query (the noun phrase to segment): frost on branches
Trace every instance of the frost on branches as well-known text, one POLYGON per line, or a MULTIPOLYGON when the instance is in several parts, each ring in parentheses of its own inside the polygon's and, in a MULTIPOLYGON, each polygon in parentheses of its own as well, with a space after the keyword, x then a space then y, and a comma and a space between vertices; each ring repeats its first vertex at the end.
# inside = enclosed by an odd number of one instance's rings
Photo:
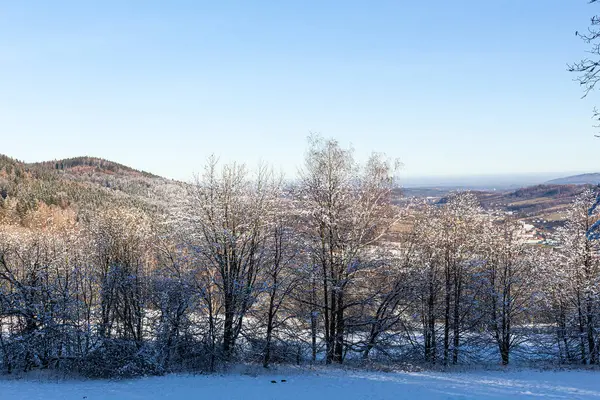
POLYGON ((0 206, 0 369, 5 373, 44 369, 69 370, 88 377, 126 377, 184 371, 216 371, 236 362, 254 362, 268 368, 275 363, 405 363, 441 366, 498 363, 598 364, 600 360, 598 318, 600 312, 598 240, 591 234, 597 225, 596 195, 586 190, 569 208, 564 226, 555 232, 556 246, 528 243, 523 222, 499 211, 482 209, 475 194, 456 191, 437 203, 406 200, 398 203, 399 191, 394 180, 397 164, 382 154, 373 154, 364 164, 357 161, 352 150, 332 140, 311 137, 298 180, 290 183, 264 165, 255 170, 239 164, 222 164, 212 157, 193 184, 168 182, 136 192, 149 197, 149 203, 125 197, 99 197, 79 208, 46 203, 27 191, 8 191, 0 206), (17 197, 27 192, 28 207, 17 197))

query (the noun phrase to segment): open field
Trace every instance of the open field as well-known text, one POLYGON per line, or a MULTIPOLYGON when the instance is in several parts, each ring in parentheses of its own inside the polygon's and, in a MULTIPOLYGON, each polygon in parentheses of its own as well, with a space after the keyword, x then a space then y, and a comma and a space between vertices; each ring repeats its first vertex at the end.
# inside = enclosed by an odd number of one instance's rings
POLYGON ((55 400, 62 399, 112 400, 123 399, 201 399, 208 398, 212 400, 229 399, 265 400, 280 399, 298 400, 367 399, 511 399, 516 398, 531 399, 535 398, 554 399, 600 399, 600 385, 598 381, 598 372, 584 371, 497 371, 450 373, 432 372, 407 373, 359 372, 321 369, 312 371, 302 370, 292 370, 270 373, 259 371, 253 374, 233 374, 206 376, 171 376, 119 381, 81 381, 55 382, 20 380, 0 380, 0 391, 2 400, 25 399, 55 400))

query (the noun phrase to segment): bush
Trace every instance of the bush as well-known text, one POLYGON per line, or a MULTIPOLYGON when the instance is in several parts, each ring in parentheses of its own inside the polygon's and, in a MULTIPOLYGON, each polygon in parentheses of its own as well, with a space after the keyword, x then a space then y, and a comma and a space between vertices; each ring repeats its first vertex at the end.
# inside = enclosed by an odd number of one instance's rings
POLYGON ((77 370, 84 376, 90 378, 128 378, 152 375, 160 375, 164 373, 156 359, 156 354, 150 345, 143 345, 140 347, 136 342, 121 340, 104 340, 101 346, 91 352, 85 357, 77 362, 77 370))
MULTIPOLYGON (((288 342, 273 340, 271 344, 270 359, 270 363, 277 364, 299 363, 304 360, 305 351, 303 351, 302 344, 294 342, 288 342)), ((245 358, 253 362, 262 363, 266 347, 266 340, 257 338, 248 340, 249 347, 247 356, 245 358)))

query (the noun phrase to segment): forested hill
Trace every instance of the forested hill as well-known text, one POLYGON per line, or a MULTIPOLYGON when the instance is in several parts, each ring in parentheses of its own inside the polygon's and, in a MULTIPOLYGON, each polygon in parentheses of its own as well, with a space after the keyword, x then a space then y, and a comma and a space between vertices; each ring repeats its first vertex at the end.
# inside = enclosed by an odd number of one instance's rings
POLYGON ((113 174, 129 176, 142 176, 152 178, 158 178, 158 176, 144 171, 140 171, 118 163, 101 158, 85 156, 86 157, 79 157, 35 163, 31 165, 68 172, 76 174, 89 174, 98 173, 113 174))
POLYGON ((27 225, 32 216, 40 210, 46 210, 51 214, 55 212, 70 212, 76 215, 83 210, 92 210, 109 204, 148 209, 155 209, 160 206, 161 198, 160 194, 166 187, 177 186, 181 184, 146 172, 141 171, 113 162, 99 158, 81 157, 35 163, 26 163, 0 154, 0 224, 8 224, 27 225))
POLYGON ((6 155, 0 154, 0 169, 9 172, 13 169, 19 173, 25 173, 30 176, 48 178, 57 173, 62 173, 72 175, 88 176, 96 174, 116 175, 120 176, 141 177, 162 179, 161 177, 145 171, 141 171, 112 161, 96 157, 87 156, 30 163, 26 163, 22 161, 12 158, 6 155))

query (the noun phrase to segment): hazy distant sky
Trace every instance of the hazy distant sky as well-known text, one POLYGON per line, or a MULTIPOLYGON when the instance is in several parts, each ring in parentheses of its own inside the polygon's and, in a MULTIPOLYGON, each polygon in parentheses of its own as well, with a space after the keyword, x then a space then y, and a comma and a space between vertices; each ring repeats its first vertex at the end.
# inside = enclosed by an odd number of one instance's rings
POLYGON ((587 28, 591 14, 600 12, 600 6, 587 4, 587 0, 271 1, 133 1, 117 0, 79 1, 0 1, 0 152, 29 162, 80 155, 99 156, 170 177, 184 179, 200 169, 206 156, 213 152, 225 160, 238 160, 253 165, 262 159, 293 175, 301 162, 307 134, 312 130, 354 146, 360 159, 374 149, 402 159, 407 176, 599 170, 600 139, 595 139, 591 113, 595 102, 600 106, 600 93, 581 101, 582 92, 566 70, 566 64, 584 57, 586 47, 573 33, 587 28))

